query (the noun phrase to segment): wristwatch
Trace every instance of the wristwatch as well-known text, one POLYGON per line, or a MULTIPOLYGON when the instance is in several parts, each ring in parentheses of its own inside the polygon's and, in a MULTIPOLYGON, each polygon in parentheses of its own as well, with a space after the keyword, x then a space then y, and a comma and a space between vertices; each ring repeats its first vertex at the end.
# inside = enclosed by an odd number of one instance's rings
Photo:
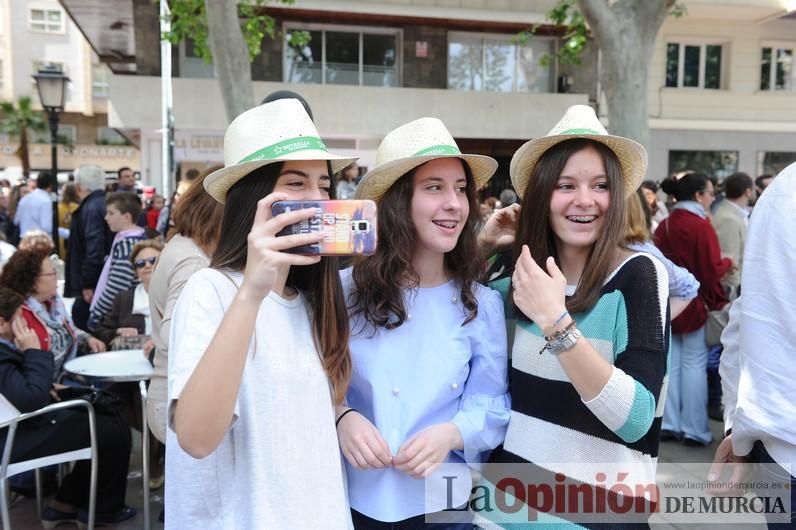
POLYGON ((582 336, 581 330, 574 326, 569 326, 563 330, 548 341, 545 347, 547 351, 556 356, 573 348, 582 336))

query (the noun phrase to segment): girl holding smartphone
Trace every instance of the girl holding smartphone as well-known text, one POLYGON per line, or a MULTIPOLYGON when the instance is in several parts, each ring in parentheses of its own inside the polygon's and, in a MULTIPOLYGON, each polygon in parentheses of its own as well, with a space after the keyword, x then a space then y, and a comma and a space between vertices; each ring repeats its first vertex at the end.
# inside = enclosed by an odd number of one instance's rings
MULTIPOLYGON (((488 182, 498 165, 491 157, 462 154, 442 122, 433 118, 421 118, 387 133, 378 150, 376 166, 362 179, 355 198, 376 200, 378 207, 378 246, 374 255, 357 260, 351 271, 344 271, 343 280, 352 317, 351 346, 353 373, 346 406, 338 407, 338 434, 347 465, 348 489, 355 529, 424 527, 449 506, 444 495, 438 500, 426 501, 424 479, 441 463, 478 463, 503 440, 508 414, 506 340, 503 305, 498 293, 476 283, 485 269, 477 250, 475 228, 480 215, 475 202, 476 190, 488 182)), ((470 480, 454 486, 450 500, 456 508, 468 502, 470 480)), ((436 528, 472 528, 470 524, 431 527, 436 528)))
POLYGON ((343 401, 351 371, 348 343, 348 319, 335 259, 286 253, 286 249, 319 242, 318 233, 275 237, 285 226, 311 218, 313 210, 299 210, 271 217, 271 205, 278 200, 313 200, 334 198, 334 174, 354 160, 329 154, 299 100, 285 99, 264 104, 241 114, 231 123, 224 137, 225 167, 205 177, 206 192, 225 205, 219 241, 208 269, 197 271, 185 285, 174 312, 169 345, 166 516, 166 528, 348 528, 351 524, 334 424, 334 404, 343 401))

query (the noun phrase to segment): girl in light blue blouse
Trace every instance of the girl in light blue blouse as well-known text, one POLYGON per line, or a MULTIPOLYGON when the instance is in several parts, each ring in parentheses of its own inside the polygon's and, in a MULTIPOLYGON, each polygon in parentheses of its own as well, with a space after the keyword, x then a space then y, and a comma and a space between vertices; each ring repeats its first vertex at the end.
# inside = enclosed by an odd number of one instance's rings
POLYGON ((421 527, 446 508, 465 505, 470 495, 470 481, 457 481, 439 500, 426 500, 424 480, 442 463, 480 463, 504 438, 510 406, 507 390, 507 350, 503 304, 499 293, 476 283, 485 268, 476 244, 475 229, 479 214, 475 201, 476 190, 487 182, 498 166, 491 157, 462 154, 442 122, 433 118, 421 118, 389 132, 379 147, 376 167, 365 176, 357 191, 356 198, 377 200, 379 245, 376 254, 356 262, 352 270, 343 272, 343 282, 351 312, 353 373, 346 406, 338 409, 338 437, 347 463, 349 498, 356 529, 384 528, 387 522, 421 527))

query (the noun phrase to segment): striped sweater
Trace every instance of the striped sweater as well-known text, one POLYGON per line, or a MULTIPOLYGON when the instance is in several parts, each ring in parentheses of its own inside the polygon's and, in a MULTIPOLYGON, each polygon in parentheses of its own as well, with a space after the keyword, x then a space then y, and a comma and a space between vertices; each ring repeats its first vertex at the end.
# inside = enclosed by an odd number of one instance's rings
POLYGON ((93 329, 101 322, 104 316, 110 312, 117 294, 131 288, 137 281, 134 269, 129 260, 130 253, 134 245, 147 238, 143 233, 138 235, 131 235, 114 242, 108 259, 111 260, 108 278, 104 288, 94 294, 96 303, 92 303, 89 320, 89 327, 93 329))
MULTIPOLYGON (((606 278, 597 302, 590 310, 572 315, 584 337, 614 368, 612 375, 598 396, 586 403, 582 400, 555 356, 548 353, 538 354, 545 343, 540 327, 522 318, 515 327, 510 376, 511 417, 503 447, 492 454, 491 463, 531 464, 553 481, 553 472, 566 474, 569 483, 597 485, 593 464, 628 464, 637 472, 633 483, 654 484, 661 420, 665 396, 670 327, 668 308, 668 279, 664 266, 650 254, 636 253, 626 260, 606 278)), ((509 277, 492 284, 507 297, 509 292, 509 277)), ((612 526, 623 526, 620 521, 608 518, 612 526)))

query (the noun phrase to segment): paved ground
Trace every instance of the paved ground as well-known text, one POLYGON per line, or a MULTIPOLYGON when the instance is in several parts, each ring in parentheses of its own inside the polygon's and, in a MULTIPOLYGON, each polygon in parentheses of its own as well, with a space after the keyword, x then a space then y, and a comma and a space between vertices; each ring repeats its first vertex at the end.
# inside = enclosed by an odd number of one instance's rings
MULTIPOLYGON (((704 448, 685 446, 678 442, 663 442, 660 448, 659 463, 668 464, 667 469, 671 470, 672 468, 682 470, 670 475, 680 477, 692 477, 699 482, 705 480, 717 446, 723 437, 723 426, 721 422, 710 420, 710 426, 715 441, 709 446, 704 448), (698 473, 694 473, 694 465, 689 465, 687 469, 682 463, 692 464, 697 462, 698 473)), ((743 524, 729 525, 725 523, 709 524, 695 524, 673 523, 668 522, 666 517, 657 513, 651 520, 653 530, 683 529, 694 530, 702 529, 709 530, 718 530, 726 527, 747 530, 767 530, 764 520, 760 516, 760 524, 743 524)), ((657 478, 659 482, 670 477, 664 476, 660 471, 657 478)))
MULTIPOLYGON (((143 508, 143 498, 141 472, 141 435, 134 431, 133 439, 134 443, 128 478, 127 503, 138 510, 138 514, 132 521, 116 527, 123 530, 144 529, 143 508)), ((37 516, 34 499, 22 499, 14 504, 11 510, 11 522, 13 530, 33 530, 42 528, 37 516)), ((163 524, 157 521, 163 507, 163 489, 151 492, 151 530, 163 530, 163 524)), ((69 530, 74 525, 59 525, 59 529, 69 530)))
MULTIPOLYGON (((711 421, 711 427, 716 441, 710 446, 705 448, 686 447, 676 442, 666 442, 661 445, 659 461, 681 469, 671 475, 692 477, 697 480, 704 479, 718 442, 722 434, 722 426, 719 422, 711 421), (695 473, 693 468, 686 469, 681 463, 701 463, 700 473, 695 473)), ((134 454, 131 460, 131 474, 128 484, 127 502, 139 510, 138 516, 132 521, 117 528, 126 530, 143 529, 142 489, 140 475, 141 468, 140 447, 140 437, 134 437, 138 442, 134 447, 134 454)), ((36 515, 35 502, 29 499, 25 499, 16 503, 11 510, 12 525, 15 530, 24 530, 41 528, 36 515)), ((686 529, 691 530, 716 530, 726 528, 727 524, 688 524, 667 522, 666 518, 657 514, 652 520, 652 530, 686 529)), ((151 516, 152 530, 160 530, 164 526, 156 521, 163 507, 162 489, 152 493, 151 516)), ((745 525, 734 525, 734 529, 765 530, 765 525, 743 524, 745 525)), ((69 529, 70 525, 63 525, 58 528, 69 529)), ((659 476, 659 480, 668 478, 659 476)))

